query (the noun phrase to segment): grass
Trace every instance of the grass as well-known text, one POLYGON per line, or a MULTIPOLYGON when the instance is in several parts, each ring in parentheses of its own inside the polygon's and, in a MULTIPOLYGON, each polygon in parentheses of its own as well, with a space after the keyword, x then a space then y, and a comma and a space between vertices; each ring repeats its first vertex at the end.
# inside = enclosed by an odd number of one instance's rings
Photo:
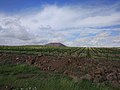
POLYGON ((107 48, 103 47, 102 48, 92 47, 56 47, 40 46, 0 46, 0 52, 3 53, 7 53, 22 54, 27 54, 38 55, 53 56, 71 56, 89 58, 98 59, 103 58, 107 60, 119 60, 120 58, 120 51, 119 47, 117 48, 118 47, 114 48, 109 48, 105 47, 107 48))
MULTIPOLYGON (((70 78, 64 75, 56 73, 50 72, 45 72, 41 71, 37 68, 33 66, 31 66, 24 64, 13 64, 9 63, 9 60, 5 60, 7 61, 0 63, 0 90, 1 90, 1 87, 5 87, 8 86, 16 88, 14 89, 17 90, 120 90, 120 88, 112 88, 112 86, 109 86, 98 84, 93 83, 85 80, 76 82, 70 78)), ((93 58, 98 59, 102 58, 110 60, 120 60, 120 49, 118 48, 90 48, 80 47, 82 48, 74 47, 53 47, 35 46, 0 46, 0 52, 3 53, 10 53, 21 54, 25 54, 50 55, 60 56, 64 55, 66 56, 70 55, 82 57, 87 58, 93 58)), ((9 59, 8 57, 7 59, 9 59)))
POLYGON ((87 80, 76 82, 70 78, 66 76, 61 74, 48 72, 44 72, 40 71, 37 67, 31 66, 24 64, 11 65, 9 64, 0 64, 0 87, 11 86, 9 87, 14 87, 15 90, 116 90, 118 89, 114 89, 110 86, 104 86, 96 84, 91 83, 90 81, 85 81, 87 80))

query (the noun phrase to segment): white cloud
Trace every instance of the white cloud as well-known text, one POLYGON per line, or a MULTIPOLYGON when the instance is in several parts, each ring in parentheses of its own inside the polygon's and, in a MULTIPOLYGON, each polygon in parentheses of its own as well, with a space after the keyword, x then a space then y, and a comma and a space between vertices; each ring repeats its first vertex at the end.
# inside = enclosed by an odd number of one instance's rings
POLYGON ((113 40, 113 43, 120 43, 120 40, 113 40))
MULTIPOLYGON (((44 6, 43 9, 35 11, 34 10, 34 9, 28 12, 30 13, 21 12, 23 13, 15 14, 12 16, 7 16, 4 14, 0 14, 0 39, 0 44, 44 44, 50 42, 61 42, 67 45, 82 46, 119 46, 120 44, 120 43, 118 43, 114 44, 118 38, 118 36, 115 37, 111 35, 110 30, 111 32, 111 28, 96 28, 98 27, 111 26, 116 25, 120 25, 120 12, 116 11, 116 7, 119 7, 115 5, 113 5, 111 9, 111 7, 91 8, 77 7, 67 6, 59 7, 55 5, 51 5, 53 6, 44 6), (95 34, 95 36, 90 36, 91 34, 95 34), (107 41, 110 37, 111 41, 109 39, 109 42, 107 41)), ((120 29, 116 27, 117 28, 112 28, 113 31, 114 29, 119 31, 120 29)))
POLYGON ((23 40, 31 39, 30 38, 29 34, 26 30, 28 29, 21 25, 21 24, 18 19, 10 17, 6 17, 1 19, 0 20, 0 36, 4 37, 15 38, 23 40))
POLYGON ((88 25, 86 26, 108 26, 113 25, 120 24, 119 19, 120 21, 120 13, 116 13, 114 14, 113 14, 105 16, 101 16, 89 17, 83 20, 79 23, 80 25, 84 26, 88 25))
POLYGON ((100 47, 98 46, 105 47, 119 47, 120 45, 119 41, 120 43, 120 36, 119 35, 115 36, 112 36, 110 32, 101 32, 99 33, 94 36, 81 38, 77 38, 74 42, 75 43, 74 46, 76 44, 78 46, 89 46, 92 47, 90 46, 100 47))
POLYGON ((54 29, 60 29, 72 27, 81 27, 85 26, 83 27, 94 26, 106 26, 119 24, 120 16, 119 18, 120 14, 119 12, 114 12, 112 9, 111 13, 108 11, 105 11, 106 9, 107 8, 103 9, 105 8, 99 9, 87 9, 76 7, 77 8, 65 7, 50 6, 46 6, 45 8, 44 6, 44 9, 37 12, 33 14, 33 13, 29 15, 28 14, 23 17, 22 15, 22 20, 21 20, 23 24, 31 28, 37 29, 40 25, 45 26, 49 25, 54 29), (107 13, 108 12, 108 14, 105 14, 103 13, 107 13))

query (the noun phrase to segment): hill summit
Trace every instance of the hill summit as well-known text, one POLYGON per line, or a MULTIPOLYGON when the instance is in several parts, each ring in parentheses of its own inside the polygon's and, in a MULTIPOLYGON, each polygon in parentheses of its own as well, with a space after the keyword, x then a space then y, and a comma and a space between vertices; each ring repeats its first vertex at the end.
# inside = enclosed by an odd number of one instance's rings
POLYGON ((49 43, 45 45, 48 46, 53 46, 62 47, 66 47, 64 44, 55 42, 53 43, 49 43))

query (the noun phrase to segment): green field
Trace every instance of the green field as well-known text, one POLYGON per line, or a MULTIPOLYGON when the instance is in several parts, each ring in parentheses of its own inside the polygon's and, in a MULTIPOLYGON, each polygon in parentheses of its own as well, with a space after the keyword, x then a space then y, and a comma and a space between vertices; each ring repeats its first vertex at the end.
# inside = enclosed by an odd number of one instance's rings
MULTIPOLYGON (((12 64, 8 63, 9 61, 9 57, 7 60, 0 62, 0 90, 120 90, 120 88, 116 87, 113 88, 111 85, 105 85, 98 83, 92 83, 91 81, 85 80, 76 82, 71 78, 66 75, 60 74, 62 73, 49 72, 45 72, 41 70, 37 67, 31 65, 23 64, 12 64), (9 89, 6 89, 7 88, 9 89)), ((32 55, 45 56, 64 57, 68 56, 73 57, 83 58, 85 59, 108 60, 112 60, 110 61, 116 60, 120 60, 120 48, 108 48, 86 47, 56 47, 38 46, 0 46, 0 54, 7 54, 32 55)))
POLYGON ((0 87, 3 87, 0 89, 4 90, 3 88, 7 87, 10 88, 14 87, 14 89, 12 90, 118 90, 116 89, 115 89, 110 86, 105 86, 97 84, 94 84, 89 81, 82 81, 76 82, 74 81, 70 78, 64 75, 55 73, 47 72, 40 71, 38 68, 24 64, 12 65, 5 64, 1 64, 0 67, 0 87))
POLYGON ((117 48, 113 47, 115 48, 110 48, 102 47, 104 48, 92 47, 55 47, 39 46, 0 46, 0 52, 3 53, 8 53, 23 54, 29 54, 49 56, 73 56, 83 58, 81 57, 86 58, 102 59, 113 60, 119 60, 120 58, 120 48, 116 47, 117 48))

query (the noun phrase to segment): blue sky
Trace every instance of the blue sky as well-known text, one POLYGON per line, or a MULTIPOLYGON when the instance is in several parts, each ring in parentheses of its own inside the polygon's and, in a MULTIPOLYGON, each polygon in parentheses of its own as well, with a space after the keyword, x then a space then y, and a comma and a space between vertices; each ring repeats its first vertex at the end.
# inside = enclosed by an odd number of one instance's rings
POLYGON ((105 5, 114 5, 112 4, 120 3, 120 0, 0 0, 0 11, 7 12, 11 12, 11 13, 15 12, 19 12, 17 11, 22 10, 30 8, 34 8, 38 7, 36 8, 41 8, 42 5, 48 5, 46 4, 50 5, 54 5, 55 4, 59 6, 71 5, 72 6, 79 5, 87 7, 90 6, 100 6, 98 7, 105 5))
POLYGON ((60 42, 66 45, 71 46, 104 46, 119 47, 120 45, 120 0, 0 0, 0 45, 16 45, 37 44, 45 44, 51 42, 60 42))

